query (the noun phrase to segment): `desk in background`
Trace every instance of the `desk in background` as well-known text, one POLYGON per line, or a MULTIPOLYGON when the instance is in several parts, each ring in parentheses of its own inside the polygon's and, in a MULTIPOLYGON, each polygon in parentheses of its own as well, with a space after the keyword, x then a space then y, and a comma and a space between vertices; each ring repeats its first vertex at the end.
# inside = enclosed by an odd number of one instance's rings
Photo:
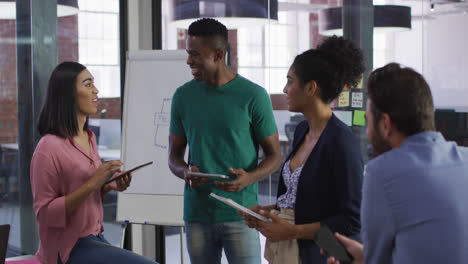
POLYGON ((8 264, 39 264, 41 263, 37 260, 36 259, 34 255, 25 255, 23 256, 14 257, 10 258, 6 258, 5 263, 8 264))

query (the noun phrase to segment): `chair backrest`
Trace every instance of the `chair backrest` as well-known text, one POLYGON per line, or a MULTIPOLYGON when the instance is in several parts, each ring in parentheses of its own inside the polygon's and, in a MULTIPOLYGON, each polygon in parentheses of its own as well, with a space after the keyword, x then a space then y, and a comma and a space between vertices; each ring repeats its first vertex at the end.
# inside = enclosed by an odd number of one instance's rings
POLYGON ((100 132, 100 128, 99 126, 89 125, 88 124, 88 128, 95 134, 96 140, 96 144, 98 144, 99 146, 100 132))
POLYGON ((3 149, 4 148, 0 147, 0 167, 3 163, 3 149))
POLYGON ((7 225, 0 225, 0 264, 4 264, 5 262, 6 255, 8 246, 8 242, 10 229, 10 225, 6 224, 7 225))

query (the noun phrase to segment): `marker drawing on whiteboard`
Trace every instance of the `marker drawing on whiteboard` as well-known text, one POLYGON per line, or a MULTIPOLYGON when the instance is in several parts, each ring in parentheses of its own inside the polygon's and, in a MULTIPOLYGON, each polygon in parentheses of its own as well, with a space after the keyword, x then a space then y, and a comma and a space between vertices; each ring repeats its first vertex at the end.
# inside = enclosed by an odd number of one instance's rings
POLYGON ((154 123, 155 129, 154 144, 157 148, 167 149, 167 139, 169 135, 170 114, 170 110, 172 98, 162 98, 161 111, 154 113, 154 123))

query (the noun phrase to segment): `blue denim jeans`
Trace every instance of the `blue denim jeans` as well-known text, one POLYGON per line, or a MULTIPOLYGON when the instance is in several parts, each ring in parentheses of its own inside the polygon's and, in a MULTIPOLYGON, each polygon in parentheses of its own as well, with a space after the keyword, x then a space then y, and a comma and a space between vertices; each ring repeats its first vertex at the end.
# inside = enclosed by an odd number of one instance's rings
POLYGON ((201 223, 185 222, 187 241, 187 247, 192 264, 219 264, 221 261, 221 256, 223 247, 229 264, 261 264, 259 233, 255 229, 251 229, 242 221, 235 222, 213 223, 207 224, 201 223))
MULTIPOLYGON (((80 238, 75 245, 72 250, 67 264, 76 264, 80 263, 95 264, 119 264, 121 263, 154 264, 157 263, 147 258, 124 249, 113 246, 107 241, 101 233, 97 236, 91 235, 80 238)), ((60 258, 58 258, 58 264, 62 264, 60 258)))

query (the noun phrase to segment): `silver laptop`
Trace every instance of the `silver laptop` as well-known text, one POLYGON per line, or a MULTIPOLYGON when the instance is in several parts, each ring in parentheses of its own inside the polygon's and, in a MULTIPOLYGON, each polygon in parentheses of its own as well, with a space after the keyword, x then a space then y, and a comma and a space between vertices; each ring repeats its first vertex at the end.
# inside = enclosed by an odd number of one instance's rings
POLYGON ((10 229, 10 225, 6 224, 8 225, 0 225, 0 264, 4 264, 5 262, 6 255, 8 246, 8 242, 10 229))

